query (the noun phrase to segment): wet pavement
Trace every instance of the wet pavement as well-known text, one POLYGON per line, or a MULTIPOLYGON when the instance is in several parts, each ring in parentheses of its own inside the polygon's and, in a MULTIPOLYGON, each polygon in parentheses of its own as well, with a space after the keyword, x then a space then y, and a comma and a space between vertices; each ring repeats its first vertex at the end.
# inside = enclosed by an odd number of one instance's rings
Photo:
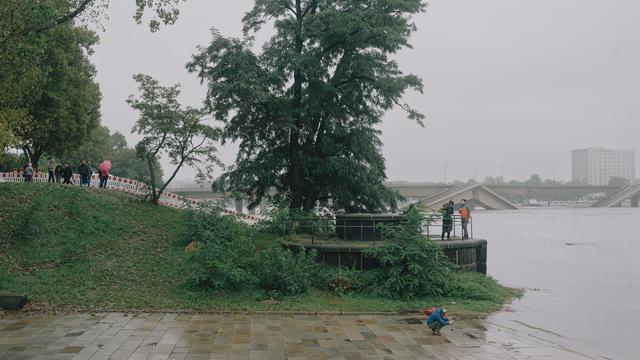
POLYGON ((528 338, 511 333, 508 329, 480 319, 459 321, 441 331, 444 336, 436 337, 417 317, 407 316, 353 315, 262 315, 154 314, 146 313, 134 314, 108 313, 102 314, 39 315, 7 315, 0 319, 0 359, 74 359, 78 360, 129 359, 377 359, 435 359, 439 360, 532 359, 536 358, 555 359, 581 359, 586 357, 532 341, 528 338))

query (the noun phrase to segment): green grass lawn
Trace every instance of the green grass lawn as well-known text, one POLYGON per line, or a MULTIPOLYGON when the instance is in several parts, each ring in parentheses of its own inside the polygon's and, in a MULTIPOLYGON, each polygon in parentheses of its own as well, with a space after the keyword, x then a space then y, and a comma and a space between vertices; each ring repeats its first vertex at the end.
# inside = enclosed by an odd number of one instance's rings
MULTIPOLYGON (((301 296, 273 300, 264 292, 255 290, 238 293, 217 293, 191 288, 185 285, 184 263, 185 255, 184 247, 188 240, 184 238, 187 212, 166 207, 157 207, 143 202, 136 196, 110 191, 58 185, 1 183, 0 188, 0 291, 26 293, 37 308, 72 308, 86 310, 183 310, 210 311, 233 310, 350 311, 394 311, 410 308, 419 308, 437 304, 446 305, 458 312, 488 312, 501 308, 501 301, 466 301, 462 299, 442 299, 432 298, 404 301, 375 298, 364 295, 335 296, 324 290, 313 290, 301 296)), ((518 291, 505 288, 494 282, 482 282, 494 287, 501 300, 518 295, 518 291)), ((259 248, 280 240, 276 235, 254 233, 259 248)), ((482 276, 477 274, 459 274, 464 281, 473 282, 482 276)))

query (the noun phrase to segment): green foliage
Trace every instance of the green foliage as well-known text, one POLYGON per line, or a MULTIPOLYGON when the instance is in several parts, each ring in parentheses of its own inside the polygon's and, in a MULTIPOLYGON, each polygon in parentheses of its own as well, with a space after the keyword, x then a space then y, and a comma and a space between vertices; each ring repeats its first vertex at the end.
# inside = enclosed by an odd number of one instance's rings
MULTIPOLYGON (((267 233, 257 233, 242 225, 238 228, 224 220, 222 226, 204 219, 201 225, 190 226, 195 221, 189 212, 149 205, 132 195, 84 188, 41 184, 0 184, 0 289, 10 292, 27 292, 35 305, 42 304, 48 309, 71 307, 88 311, 109 310, 115 311, 167 309, 204 311, 229 310, 356 311, 395 311, 408 308, 420 308, 435 304, 446 304, 447 308, 477 312, 493 311, 499 308, 506 297, 520 295, 517 291, 506 289, 491 279, 475 274, 452 272, 445 288, 446 297, 423 296, 410 299, 392 299, 371 295, 372 273, 321 266, 308 271, 308 291, 295 296, 266 291, 259 287, 258 276, 266 266, 260 264, 259 250, 279 246, 279 238, 267 233), (257 281, 241 291, 206 291, 188 285, 193 274, 203 263, 192 263, 192 254, 184 251, 186 244, 205 232, 220 234, 217 238, 247 238, 260 245, 252 254, 253 263, 250 267, 257 281), (15 236, 25 224, 25 217, 34 217, 32 237, 17 240, 15 236), (262 302, 275 295, 279 297, 278 301, 262 302), (334 289, 329 286, 335 278, 334 289), (486 300, 470 300, 465 297, 480 299, 486 300)), ((301 268, 311 264, 303 262, 301 268)), ((300 272, 294 267, 293 274, 300 272)), ((294 278, 290 273, 285 278, 294 278)), ((229 256, 223 252, 220 257, 229 256)))
POLYGON ((499 285, 497 281, 492 278, 477 273, 463 272, 455 272, 448 280, 445 288, 445 292, 448 297, 478 301, 488 301, 500 303, 505 297, 516 296, 514 292, 510 291, 499 285))
POLYGON ((135 146, 138 157, 147 163, 149 168, 151 189, 151 201, 156 205, 162 193, 184 165, 194 168, 198 171, 198 178, 203 179, 209 176, 215 164, 222 165, 216 156, 215 142, 219 137, 219 130, 207 124, 202 111, 191 107, 183 108, 177 99, 180 93, 179 84, 168 87, 161 86, 158 81, 147 75, 139 74, 134 76, 141 93, 139 99, 131 95, 127 101, 132 108, 138 111, 140 116, 132 130, 142 136, 142 140, 135 146), (161 154, 166 155, 175 169, 164 183, 158 176, 158 159, 161 154))
POLYGON ((290 208, 310 211, 318 205, 328 206, 331 201, 336 210, 373 212, 395 206, 398 195, 384 186, 385 167, 378 127, 384 113, 397 105, 407 111, 408 117, 421 123, 422 115, 401 102, 403 94, 410 90, 422 91, 422 82, 416 75, 404 75, 391 56, 401 49, 409 46, 408 40, 415 27, 410 18, 424 10, 425 3, 420 0, 356 1, 349 0, 329 1, 301 0, 291 1, 259 0, 243 19, 245 34, 244 39, 226 38, 216 33, 210 45, 196 53, 187 68, 208 84, 206 103, 209 112, 224 125, 223 140, 239 143, 240 148, 235 162, 216 182, 227 191, 238 191, 259 202, 274 188, 280 193, 291 192, 290 208), (276 34, 260 48, 260 53, 255 53, 254 34, 266 23, 274 23, 276 34))
POLYGON ((253 286, 256 282, 256 274, 253 270, 255 253, 255 244, 247 235, 247 228, 232 216, 222 216, 219 211, 214 208, 202 208, 192 212, 188 227, 187 240, 196 242, 196 249, 187 255, 188 280, 200 287, 216 290, 237 290, 253 286))
POLYGON ((275 234, 288 235, 299 233, 330 234, 335 234, 335 228, 331 219, 321 214, 318 209, 314 209, 307 211, 290 207, 291 201, 291 196, 288 192, 278 196, 269 198, 267 209, 264 214, 264 218, 255 226, 258 230, 275 234))
POLYGON ((297 295, 305 292, 309 289, 312 279, 318 270, 318 265, 315 261, 316 254, 315 251, 306 251, 302 248, 295 254, 278 246, 274 246, 263 250, 260 255, 260 261, 257 270, 259 277, 260 287, 271 294, 278 295, 297 295))
POLYGON ((188 254, 186 263, 188 268, 189 282, 203 288, 215 290, 228 290, 235 291, 258 286, 274 296, 287 295, 296 295, 307 291, 318 267, 314 260, 315 252, 305 252, 302 248, 296 255, 277 246, 267 246, 258 253, 256 245, 251 236, 252 231, 233 216, 223 216, 217 208, 206 206, 192 212, 187 234, 188 241, 196 244, 195 249, 188 254))
POLYGON ((448 259, 439 246, 422 234, 422 227, 424 218, 419 207, 413 207, 406 214, 406 222, 399 226, 385 229, 385 238, 390 240, 383 246, 368 249, 364 252, 380 264, 377 269, 372 271, 374 279, 371 290, 377 295, 393 298, 413 298, 421 296, 446 296, 446 286, 450 276, 451 265, 448 259))
MULTIPOLYGON (((129 147, 124 136, 118 132, 111 133, 109 129, 105 126, 100 126, 93 131, 85 144, 71 151, 61 158, 64 162, 68 162, 72 164, 79 164, 81 160, 87 160, 97 173, 99 164, 104 160, 110 160, 112 163, 111 174, 117 176, 148 182, 151 178, 147 164, 138 158, 135 149, 129 147)), ((160 180, 164 174, 160 163, 156 161, 154 168, 157 176, 160 180)))
POLYGON ((327 289, 333 294, 337 296, 343 296, 349 293, 358 292, 366 292, 373 282, 374 280, 373 274, 369 272, 365 272, 357 270, 343 269, 339 269, 333 272, 329 278, 327 289))
MULTIPOLYGON (((98 126, 100 115, 99 111, 101 95, 98 85, 95 80, 96 72, 88 57, 92 47, 98 40, 97 34, 69 23, 49 30, 35 56, 34 61, 26 71, 32 71, 38 74, 31 83, 25 86, 33 90, 22 98, 16 99, 6 106, 22 112, 25 116, 22 121, 14 123, 12 131, 17 138, 21 139, 23 148, 28 152, 33 162, 37 163, 43 153, 59 156, 85 142, 91 131, 98 126)), ((22 53, 17 48, 15 53, 9 55, 8 63, 13 63, 11 56, 22 57, 22 53)), ((0 84, 12 79, 0 79, 0 84)))

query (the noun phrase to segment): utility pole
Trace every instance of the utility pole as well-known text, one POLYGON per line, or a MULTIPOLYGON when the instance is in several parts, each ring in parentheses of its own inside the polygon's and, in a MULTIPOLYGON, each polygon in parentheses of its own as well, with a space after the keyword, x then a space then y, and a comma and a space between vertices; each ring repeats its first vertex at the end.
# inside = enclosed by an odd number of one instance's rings
POLYGON ((501 182, 505 183, 503 182, 505 182, 504 177, 504 166, 505 165, 501 166, 501 174, 500 178, 501 182))
POLYGON ((442 164, 444 176, 444 183, 445 189, 447 186, 447 168, 448 164, 444 163, 445 164, 442 164))

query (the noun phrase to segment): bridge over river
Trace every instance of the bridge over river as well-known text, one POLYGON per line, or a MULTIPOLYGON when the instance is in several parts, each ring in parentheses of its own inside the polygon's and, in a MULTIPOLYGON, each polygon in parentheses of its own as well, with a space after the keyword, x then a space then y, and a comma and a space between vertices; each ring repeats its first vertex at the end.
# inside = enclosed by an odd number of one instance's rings
MULTIPOLYGON (((509 184, 489 185, 483 185, 479 184, 473 185, 449 186, 420 183, 390 183, 386 186, 397 191, 409 201, 425 201, 430 207, 439 207, 442 202, 452 199, 456 201, 465 198, 488 209, 515 209, 513 198, 524 199, 535 199, 549 201, 557 199, 571 199, 576 200, 588 194, 602 194, 603 198, 617 197, 607 202, 597 202, 595 206, 609 207, 617 206, 626 201, 631 200, 631 206, 638 206, 638 198, 640 192, 629 191, 624 192, 625 187, 609 186, 565 185, 532 184, 514 185, 509 184)), ((222 199, 224 194, 212 192, 209 186, 205 185, 192 184, 175 187, 170 190, 193 199, 222 199)), ((239 210, 245 205, 239 200, 236 205, 239 210)))

